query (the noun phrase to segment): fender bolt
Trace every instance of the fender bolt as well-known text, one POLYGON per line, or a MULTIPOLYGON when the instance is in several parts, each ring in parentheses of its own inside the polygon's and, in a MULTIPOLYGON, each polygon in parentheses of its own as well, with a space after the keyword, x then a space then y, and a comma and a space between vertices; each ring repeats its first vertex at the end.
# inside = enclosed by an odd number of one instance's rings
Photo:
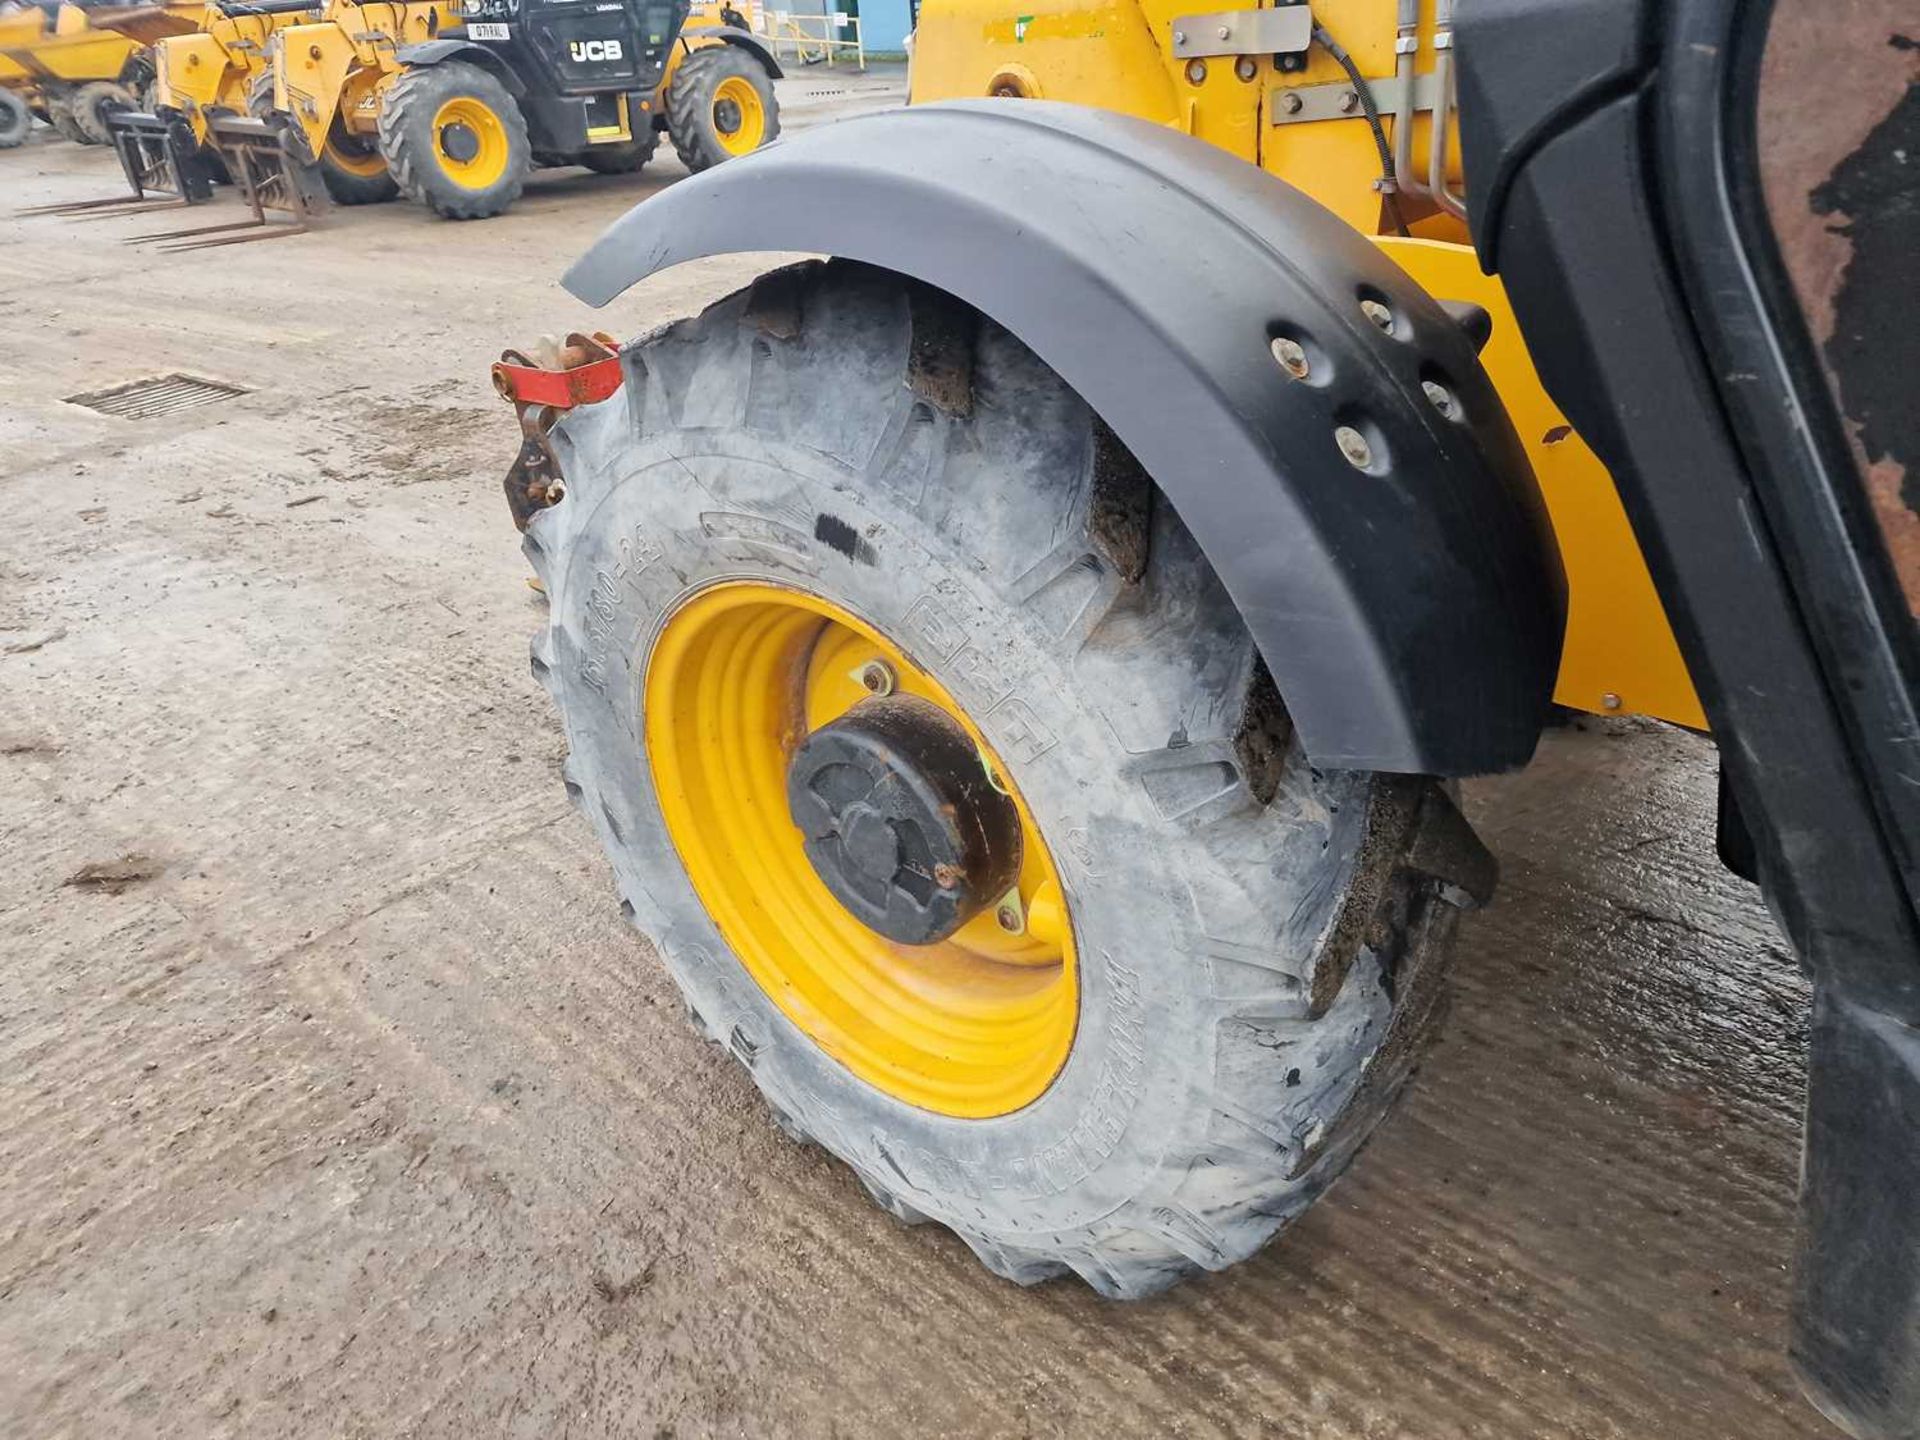
POLYGON ((1310 365, 1305 349, 1296 341, 1286 336, 1280 336, 1273 339, 1270 348, 1277 363, 1294 379, 1305 379, 1309 373, 1310 365))

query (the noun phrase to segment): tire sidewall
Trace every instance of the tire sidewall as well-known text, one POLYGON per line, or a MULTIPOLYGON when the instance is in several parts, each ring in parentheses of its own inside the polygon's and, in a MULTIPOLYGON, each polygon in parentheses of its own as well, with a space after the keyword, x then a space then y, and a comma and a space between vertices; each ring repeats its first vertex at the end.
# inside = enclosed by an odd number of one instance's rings
POLYGON ((913 525, 909 511, 814 453, 741 435, 686 431, 627 443, 595 482, 591 509, 543 512, 528 531, 533 547, 567 555, 563 573, 549 576, 554 615, 544 661, 568 727, 570 780, 609 852, 637 924, 655 938, 703 1027, 750 1066, 769 1098, 865 1177, 956 1228, 1011 1239, 1088 1229, 1172 1172, 1165 1148, 1207 1130, 1216 1017, 1204 962, 1207 941, 1182 870, 1180 835, 1147 802, 1110 730, 1044 639, 984 577, 990 568, 913 525), (818 1048, 762 993, 720 935, 693 891, 665 829, 642 741, 645 659, 672 609, 703 587, 731 579, 770 581, 820 593, 862 616, 938 677, 994 744, 1033 811, 1061 878, 1075 929, 1080 1018, 1073 1051, 1049 1090, 1019 1112, 983 1121, 946 1118, 896 1101, 856 1078, 818 1048), (833 515, 867 540, 852 559, 813 536, 818 516, 833 515))

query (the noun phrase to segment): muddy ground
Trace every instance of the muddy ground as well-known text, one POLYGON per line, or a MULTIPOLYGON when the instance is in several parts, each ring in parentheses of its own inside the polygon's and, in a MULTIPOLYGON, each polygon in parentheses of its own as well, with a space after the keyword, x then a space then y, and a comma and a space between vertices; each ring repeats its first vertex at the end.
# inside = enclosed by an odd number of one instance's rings
MULTIPOLYGON (((1410 1098, 1327 1201, 1257 1261, 1146 1304, 1115 1307, 1068 1283, 1025 1293, 991 1278, 943 1231, 899 1229, 826 1157, 780 1136, 739 1068, 693 1034, 646 943, 623 927, 606 865, 561 792, 559 732, 525 659, 538 612, 497 487, 517 434, 485 374, 502 345, 587 325, 631 334, 738 286, 757 266, 743 259, 688 266, 593 316, 555 286, 564 263, 631 201, 678 175, 670 159, 638 181, 548 172, 505 219, 457 226, 402 204, 342 214, 308 237, 177 256, 125 246, 156 217, 81 224, 13 213, 29 203, 113 193, 113 159, 45 138, 0 160, 0 817, 0 1433, 11 1436, 1051 1435, 1802 1437, 1826 1432, 1795 1392, 1782 1357, 1807 996, 1756 895, 1712 860, 1713 752, 1701 739, 1630 721, 1556 732, 1526 774, 1471 787, 1471 808, 1506 869, 1499 903, 1466 926, 1452 1015, 1410 1098), (153 420, 108 419, 62 398, 177 370, 246 387, 241 397, 153 420)), ((812 75, 787 94, 796 127, 893 92, 812 75)))

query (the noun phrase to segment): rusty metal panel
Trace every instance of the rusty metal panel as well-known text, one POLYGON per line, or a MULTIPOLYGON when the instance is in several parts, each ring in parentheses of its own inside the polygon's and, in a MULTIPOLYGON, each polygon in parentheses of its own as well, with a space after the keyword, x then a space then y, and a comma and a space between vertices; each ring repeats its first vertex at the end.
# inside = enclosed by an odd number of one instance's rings
POLYGON ((1769 217, 1909 609, 1920 614, 1920 410, 1920 331, 1913 323, 1920 235, 1920 18, 1909 0, 1831 0, 1820 5, 1787 3, 1775 8, 1762 67, 1758 119, 1762 177, 1769 217))

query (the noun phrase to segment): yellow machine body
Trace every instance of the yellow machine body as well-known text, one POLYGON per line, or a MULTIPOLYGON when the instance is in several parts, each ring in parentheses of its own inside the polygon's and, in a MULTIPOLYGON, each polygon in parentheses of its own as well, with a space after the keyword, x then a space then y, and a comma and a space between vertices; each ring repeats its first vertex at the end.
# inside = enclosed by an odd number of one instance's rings
MULTIPOLYGON (((1174 0, 1060 0, 1028 15, 999 0, 924 0, 915 34, 910 96, 914 103, 992 95, 1065 101, 1118 111, 1183 130, 1285 179, 1373 238, 1436 298, 1479 303, 1494 319, 1493 337, 1481 356, 1528 451, 1555 529, 1570 585, 1567 633, 1555 699, 1565 706, 1601 713, 1642 713, 1700 729, 1707 722, 1610 475, 1545 394, 1498 280, 1481 273, 1462 219, 1410 190, 1396 197, 1409 239, 1383 198, 1378 145, 1342 67, 1322 46, 1307 50, 1302 68, 1287 70, 1273 53, 1177 57, 1174 36, 1260 7, 1241 4, 1198 9, 1174 0)), ((1364 78, 1385 92, 1396 85, 1396 6, 1393 0, 1315 0, 1312 17, 1344 47, 1364 78)), ((1394 135, 1393 105, 1379 105, 1388 142, 1411 156, 1413 175, 1432 174, 1433 110, 1415 107, 1410 146, 1394 135)), ((1421 0, 1411 53, 1415 95, 1432 86, 1436 65, 1435 0, 1421 0)), ((1439 171, 1451 192, 1462 188, 1458 152, 1450 137, 1439 171)))
POLYGON ((215 6, 207 5, 197 29, 158 40, 153 47, 154 79, 153 102, 156 107, 171 107, 184 113, 201 143, 207 140, 206 111, 218 108, 244 114, 251 78, 265 67, 273 35, 304 17, 300 14, 225 14, 215 6))
POLYGON ((198 0, 191 3, 146 4, 94 7, 86 13, 93 27, 121 34, 143 46, 152 46, 169 37, 191 33, 202 28, 220 12, 198 0))
POLYGON ((117 80, 142 45, 126 35, 91 25, 86 11, 73 4, 62 4, 51 23, 37 7, 0 21, 0 84, 21 91, 34 90, 50 82, 66 85, 117 80))

